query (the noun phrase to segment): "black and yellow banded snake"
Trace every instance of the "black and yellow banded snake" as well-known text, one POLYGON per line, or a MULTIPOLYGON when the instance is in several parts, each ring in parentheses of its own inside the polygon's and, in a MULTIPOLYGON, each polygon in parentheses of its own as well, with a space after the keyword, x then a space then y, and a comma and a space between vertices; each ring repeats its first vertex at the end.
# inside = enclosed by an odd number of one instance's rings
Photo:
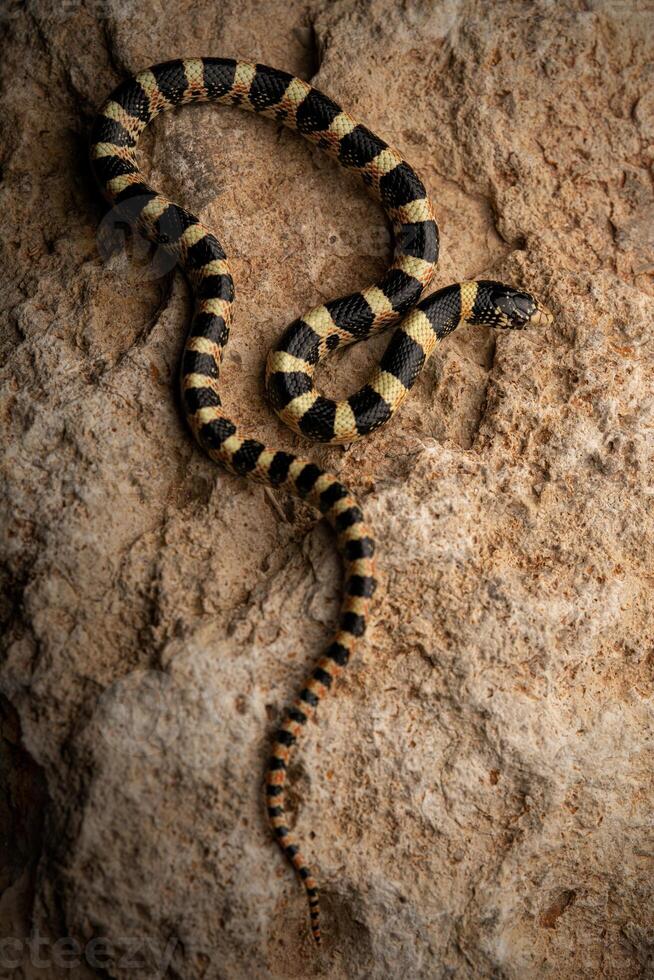
POLYGON ((170 254, 185 273, 193 291, 195 307, 183 355, 181 375, 183 406, 193 434, 210 457, 232 472, 297 495, 318 509, 333 527, 344 568, 344 594, 337 632, 275 732, 266 780, 267 815, 275 837, 304 884, 309 902, 312 932, 317 943, 321 941, 318 884, 289 829, 284 807, 288 761, 304 726, 351 657, 366 628, 370 601, 375 589, 373 538, 355 498, 340 481, 308 460, 269 447, 239 432, 220 406, 219 369, 230 328, 234 290, 226 254, 215 236, 194 216, 150 187, 139 170, 135 150, 141 131, 163 110, 193 102, 214 102, 239 106, 283 123, 325 151, 347 169, 358 174, 384 208, 392 224, 394 247, 393 262, 377 284, 314 308, 290 325, 267 361, 266 386, 269 399, 280 417, 295 431, 322 443, 350 443, 386 423, 399 407, 438 341, 464 323, 517 329, 551 319, 530 294, 490 281, 466 282, 446 287, 418 302, 434 271, 438 255, 438 230, 424 185, 399 153, 306 82, 287 73, 258 64, 221 58, 197 58, 172 61, 149 68, 120 85, 98 113, 91 134, 91 166, 107 200, 121 217, 170 254), (318 394, 313 379, 316 366, 326 354, 395 326, 390 342, 366 385, 345 400, 335 401, 318 394))

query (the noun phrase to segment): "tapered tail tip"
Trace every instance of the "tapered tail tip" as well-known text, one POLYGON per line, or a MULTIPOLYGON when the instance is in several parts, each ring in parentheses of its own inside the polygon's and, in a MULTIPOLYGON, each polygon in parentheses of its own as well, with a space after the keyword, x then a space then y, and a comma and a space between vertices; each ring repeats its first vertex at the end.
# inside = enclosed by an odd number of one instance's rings
POLYGON ((316 945, 320 946, 322 941, 321 936, 319 913, 317 906, 313 905, 310 912, 311 926, 312 935, 316 945))

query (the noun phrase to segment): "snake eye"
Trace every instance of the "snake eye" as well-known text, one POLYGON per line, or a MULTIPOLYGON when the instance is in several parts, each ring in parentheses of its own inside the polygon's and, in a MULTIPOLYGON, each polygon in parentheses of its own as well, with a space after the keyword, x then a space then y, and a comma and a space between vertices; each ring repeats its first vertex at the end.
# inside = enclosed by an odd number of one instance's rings
POLYGON ((525 319, 529 319, 536 311, 537 305, 532 297, 526 293, 518 293, 516 292, 513 297, 513 301, 515 305, 516 312, 525 319))
POLYGON ((520 327, 525 325, 536 312, 537 305, 533 298, 527 293, 511 290, 507 290, 495 295, 494 300, 496 308, 509 324, 513 327, 520 327))

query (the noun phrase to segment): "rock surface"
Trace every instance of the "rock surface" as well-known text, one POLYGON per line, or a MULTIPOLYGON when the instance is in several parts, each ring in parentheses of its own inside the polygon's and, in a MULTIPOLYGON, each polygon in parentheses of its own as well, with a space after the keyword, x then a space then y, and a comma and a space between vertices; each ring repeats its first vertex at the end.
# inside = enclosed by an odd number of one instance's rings
MULTIPOLYGON (((607 0, 487 4, 477 0, 226 0, 221 4, 115 0, 13 3, 3 6, 2 339, 4 657, 0 685, 5 697, 2 826, 12 857, 2 867, 0 976, 220 978, 633 978, 654 976, 652 677, 654 670, 654 395, 653 9, 648 2, 607 0), (85 160, 92 112, 121 78, 157 60, 193 54, 233 54, 282 67, 312 81, 404 152, 428 184, 442 229, 438 284, 485 275, 530 287, 556 314, 550 329, 522 334, 461 332, 440 346, 399 416, 387 428, 349 449, 312 452, 358 492, 380 543, 381 593, 365 649, 313 726, 293 765, 292 817, 324 885, 326 947, 319 956, 308 939, 304 898, 271 840, 263 815, 260 783, 270 733, 291 693, 330 635, 339 598, 339 569, 329 532, 307 508, 222 473, 195 448, 180 416, 174 380, 189 307, 182 277, 156 277, 146 259, 98 258, 97 237, 103 211, 85 160)), ((232 260, 239 294, 223 387, 231 413, 273 446, 308 450, 265 405, 260 382, 265 353, 291 319, 315 303, 370 283, 387 261, 388 235, 378 207, 328 160, 293 134, 234 109, 199 107, 157 119, 142 146, 153 183, 216 229, 232 260)), ((332 394, 354 390, 385 343, 382 339, 333 359, 320 380, 332 394)))

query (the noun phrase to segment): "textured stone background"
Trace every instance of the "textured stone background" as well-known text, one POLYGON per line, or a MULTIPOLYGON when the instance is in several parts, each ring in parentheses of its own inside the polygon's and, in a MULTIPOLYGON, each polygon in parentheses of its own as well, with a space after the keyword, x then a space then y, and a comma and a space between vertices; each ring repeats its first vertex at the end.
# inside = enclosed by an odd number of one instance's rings
MULTIPOLYGON (((654 282, 654 7, 639 1, 583 0, 485 3, 480 0, 224 0, 165 4, 159 0, 6 0, 2 8, 2 362, 4 623, 0 901, 2 977, 353 978, 630 978, 654 976, 652 681, 654 590, 654 282), (328 944, 319 956, 307 935, 304 898, 268 835, 259 792, 268 736, 285 702, 329 635, 337 610, 339 572, 329 532, 305 507, 223 474, 197 451, 180 417, 174 381, 189 307, 182 277, 153 278, 148 263, 98 256, 96 236, 103 209, 87 171, 86 138, 94 109, 124 75, 170 56, 223 53, 260 60, 309 78, 406 153, 436 201, 443 244, 437 284, 489 274, 533 289, 557 314, 551 329, 523 334, 461 332, 439 348, 398 419, 363 444, 313 454, 359 492, 380 541, 381 594, 366 648, 312 728, 293 766, 293 819, 323 882, 328 944), (87 965, 76 965, 76 946, 85 945, 87 965)), ((155 184, 216 229, 231 255, 238 290, 236 320, 224 378, 229 408, 249 428, 280 449, 304 445, 272 415, 260 393, 264 354, 290 320, 313 304, 366 284, 385 267, 388 240, 381 213, 356 184, 296 136, 237 110, 198 107, 159 119, 144 140, 143 158, 155 184)), ((354 389, 384 344, 381 340, 333 359, 320 380, 332 394, 354 389)))

